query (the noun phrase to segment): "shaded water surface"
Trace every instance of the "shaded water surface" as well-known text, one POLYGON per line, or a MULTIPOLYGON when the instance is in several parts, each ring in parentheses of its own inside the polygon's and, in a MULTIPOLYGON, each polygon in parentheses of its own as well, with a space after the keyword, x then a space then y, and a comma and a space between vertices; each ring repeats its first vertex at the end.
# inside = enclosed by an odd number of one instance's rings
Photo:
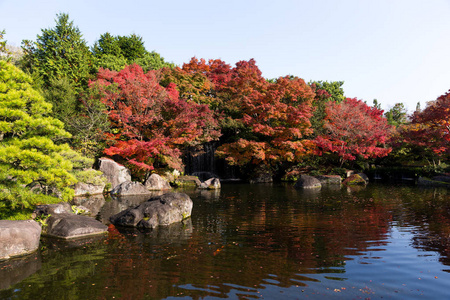
MULTIPOLYGON (((257 185, 232 184, 223 186, 221 191, 187 191, 194 202, 192 217, 183 224, 177 224, 151 231, 141 231, 111 227, 107 236, 67 242, 43 238, 40 251, 24 259, 0 263, 0 299, 210 299, 217 298, 250 299, 450 299, 450 194, 445 190, 423 189, 407 186, 385 186, 372 184, 367 187, 353 190, 334 188, 298 191, 290 185, 257 185)), ((105 200, 100 204, 93 203, 98 220, 107 220, 108 215, 140 201, 135 199, 105 200)))

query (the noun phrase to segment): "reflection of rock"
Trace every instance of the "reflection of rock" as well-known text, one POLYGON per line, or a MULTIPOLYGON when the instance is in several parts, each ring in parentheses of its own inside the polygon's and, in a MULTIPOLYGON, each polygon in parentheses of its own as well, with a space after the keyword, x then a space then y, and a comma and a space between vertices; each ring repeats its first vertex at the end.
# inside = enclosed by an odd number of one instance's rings
POLYGON ((142 183, 138 182, 126 181, 121 183, 111 190, 111 194, 114 195, 134 195, 149 194, 149 192, 145 186, 142 183))
POLYGON ((320 189, 322 185, 318 179, 308 175, 300 175, 300 176, 294 187, 297 189, 314 189, 318 188, 320 189))
POLYGON ((7 262, 0 262, 0 290, 9 288, 25 279, 36 272, 41 268, 41 259, 37 252, 30 255, 22 258, 8 260, 7 262))
POLYGON ((174 223, 167 226, 160 226, 156 227, 150 231, 141 229, 133 228, 118 227, 118 231, 123 234, 129 238, 136 239, 141 242, 145 241, 149 241, 153 244, 175 244, 175 243, 187 240, 191 237, 193 230, 191 217, 180 222, 174 223))
POLYGON ((48 236, 56 237, 66 239, 78 238, 83 237, 105 233, 107 231, 107 227, 103 224, 96 220, 92 218, 85 216, 70 214, 62 213, 64 214, 57 214, 51 215, 46 221, 47 225, 44 229, 42 233, 48 236))
POLYGON ((32 220, 18 221, 0 220, 0 261, 13 257, 20 256, 32 253, 38 249, 41 232, 41 226, 37 222, 32 220))
POLYGON ((199 191, 199 194, 201 198, 208 200, 216 200, 220 198, 220 189, 216 189, 214 190, 203 190, 199 191))
POLYGON ((107 158, 99 158, 99 170, 103 172, 104 175, 107 179, 110 184, 111 182, 111 189, 115 188, 119 184, 126 181, 131 181, 131 174, 129 170, 124 166, 117 163, 111 159, 107 158))
POLYGON ((170 190, 171 188, 170 184, 158 174, 154 173, 146 180, 145 185, 146 188, 151 191, 170 190))
POLYGON ((189 196, 183 193, 166 193, 164 195, 152 198, 136 207, 128 209, 110 217, 110 220, 112 224, 121 226, 147 228, 153 228, 162 225, 169 225, 176 222, 180 222, 190 216, 192 211, 193 203, 189 196))
POLYGON ((201 189, 206 189, 213 190, 220 189, 221 187, 221 186, 219 178, 211 178, 201 183, 199 187, 201 189))
POLYGON ((43 244, 45 244, 46 248, 47 249, 57 251, 74 248, 79 248, 83 246, 90 245, 94 243, 99 241, 104 240, 105 236, 103 235, 92 235, 94 236, 89 236, 79 239, 57 239, 43 236, 42 239, 43 244))
POLYGON ((101 194, 81 197, 83 196, 76 197, 72 200, 73 204, 86 207, 89 211, 89 216, 94 217, 98 214, 105 203, 105 199, 103 195, 101 194))

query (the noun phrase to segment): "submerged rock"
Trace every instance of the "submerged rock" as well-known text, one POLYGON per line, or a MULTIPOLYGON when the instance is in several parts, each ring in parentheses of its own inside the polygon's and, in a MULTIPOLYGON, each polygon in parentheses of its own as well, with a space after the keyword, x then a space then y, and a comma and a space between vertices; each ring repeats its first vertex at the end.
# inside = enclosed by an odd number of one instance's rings
POLYGON ((13 257, 26 255, 38 250, 41 232, 41 227, 35 220, 16 221, 4 220, 0 220, 0 261, 8 259, 13 257))
POLYGON ((294 186, 295 188, 300 189, 321 188, 322 184, 321 183, 317 178, 307 175, 300 175, 299 179, 298 180, 294 186))
POLYGON ((121 226, 147 228, 154 228, 160 225, 169 225, 176 222, 180 222, 186 218, 190 217, 193 205, 192 201, 188 195, 183 193, 166 193, 166 194, 152 198, 145 202, 133 208, 130 208, 110 217, 111 224, 121 226))

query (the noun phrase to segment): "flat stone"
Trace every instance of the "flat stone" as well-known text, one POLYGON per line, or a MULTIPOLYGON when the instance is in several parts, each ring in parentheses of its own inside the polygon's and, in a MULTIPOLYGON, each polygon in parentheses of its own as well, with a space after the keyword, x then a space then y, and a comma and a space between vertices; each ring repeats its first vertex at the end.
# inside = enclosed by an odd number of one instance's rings
POLYGON ((64 214, 58 214, 52 215, 46 220, 47 226, 43 230, 43 234, 50 236, 64 239, 68 239, 79 238, 94 235, 105 233, 107 230, 107 226, 96 220, 90 217, 80 215, 70 214, 62 213, 64 214))
POLYGON ((41 226, 36 221, 32 220, 18 221, 0 220, 0 260, 5 260, 10 258, 29 254, 37 250, 39 246, 41 231, 41 226))

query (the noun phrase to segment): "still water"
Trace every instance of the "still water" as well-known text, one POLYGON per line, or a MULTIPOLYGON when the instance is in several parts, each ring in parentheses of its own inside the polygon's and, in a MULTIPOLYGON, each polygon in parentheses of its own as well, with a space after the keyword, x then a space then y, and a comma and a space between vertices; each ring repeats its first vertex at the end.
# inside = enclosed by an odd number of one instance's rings
MULTIPOLYGON (((100 237, 68 242, 43 238, 40 250, 28 258, 0 263, 0 299, 260 299, 450 299, 450 195, 446 189, 422 189, 412 186, 400 186, 371 184, 365 188, 324 188, 320 190, 297 191, 290 185, 268 185, 224 184, 220 191, 186 191, 194 201, 192 216, 187 222, 151 231, 142 231, 110 227, 108 235, 100 237)), ((83 200, 96 213, 98 220, 107 220, 109 215, 136 203, 140 199, 127 198, 115 200, 83 200)))

